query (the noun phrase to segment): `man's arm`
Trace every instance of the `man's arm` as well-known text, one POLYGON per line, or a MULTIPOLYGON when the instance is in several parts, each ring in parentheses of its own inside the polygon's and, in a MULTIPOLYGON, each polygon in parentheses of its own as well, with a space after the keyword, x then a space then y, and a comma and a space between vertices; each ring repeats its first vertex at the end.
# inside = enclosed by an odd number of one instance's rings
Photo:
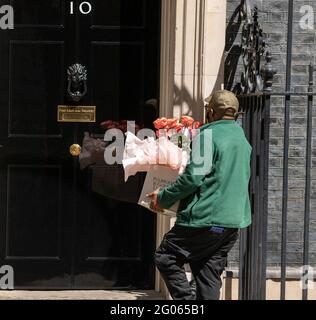
POLYGON ((160 207, 169 208, 178 201, 184 199, 197 190, 202 184, 206 174, 208 174, 211 170, 214 147, 212 140, 211 129, 204 129, 199 135, 192 144, 192 149, 190 157, 190 161, 186 168, 184 173, 177 178, 176 182, 161 190, 158 194, 157 200, 160 207), (199 153, 198 147, 200 147, 200 151, 199 153))

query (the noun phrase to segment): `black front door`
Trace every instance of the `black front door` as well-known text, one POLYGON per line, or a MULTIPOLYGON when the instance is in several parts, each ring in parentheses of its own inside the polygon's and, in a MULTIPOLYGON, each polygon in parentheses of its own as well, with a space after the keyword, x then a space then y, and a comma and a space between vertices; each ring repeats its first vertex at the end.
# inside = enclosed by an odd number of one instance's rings
MULTIPOLYGON (((117 201, 91 191, 91 168, 80 169, 78 157, 71 156, 68 148, 73 144, 81 144, 85 131, 92 136, 102 136, 105 132, 100 126, 101 121, 124 119, 142 121, 144 101, 158 97, 159 0, 92 0, 88 1, 48 0, 10 0, 10 4, 14 9, 14 30, 0 30, 0 265, 12 265, 15 272, 15 288, 45 289, 70 288, 153 288, 154 271, 153 260, 155 220, 153 216, 136 205, 117 201), (96 105, 96 123, 57 123, 57 105, 96 105), (67 67, 78 62, 87 68, 87 94, 78 102, 72 101, 67 93, 67 67)), ((1 0, 0 5, 9 3, 1 0)))

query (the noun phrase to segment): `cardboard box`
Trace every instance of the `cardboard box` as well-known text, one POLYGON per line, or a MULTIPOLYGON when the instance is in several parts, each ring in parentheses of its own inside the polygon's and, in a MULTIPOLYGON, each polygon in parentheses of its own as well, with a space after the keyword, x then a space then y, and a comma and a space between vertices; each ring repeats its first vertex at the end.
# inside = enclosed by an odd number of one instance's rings
POLYGON ((175 182, 178 175, 178 171, 166 166, 153 165, 148 172, 144 183, 140 198, 139 199, 138 204, 144 207, 153 212, 173 217, 175 217, 179 206, 179 202, 178 202, 168 209, 164 209, 163 212, 157 212, 151 208, 151 198, 145 195, 154 191, 159 188, 163 188, 175 182))

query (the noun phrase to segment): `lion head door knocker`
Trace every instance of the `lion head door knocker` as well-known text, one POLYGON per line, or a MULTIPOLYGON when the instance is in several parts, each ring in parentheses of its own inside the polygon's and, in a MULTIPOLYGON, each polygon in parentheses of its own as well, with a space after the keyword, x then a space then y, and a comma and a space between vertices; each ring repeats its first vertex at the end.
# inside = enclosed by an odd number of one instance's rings
POLYGON ((76 63, 68 67, 67 72, 68 81, 68 85, 67 92, 68 90, 68 95, 72 101, 77 102, 78 102, 86 95, 87 91, 87 71, 86 67, 80 64, 76 63))

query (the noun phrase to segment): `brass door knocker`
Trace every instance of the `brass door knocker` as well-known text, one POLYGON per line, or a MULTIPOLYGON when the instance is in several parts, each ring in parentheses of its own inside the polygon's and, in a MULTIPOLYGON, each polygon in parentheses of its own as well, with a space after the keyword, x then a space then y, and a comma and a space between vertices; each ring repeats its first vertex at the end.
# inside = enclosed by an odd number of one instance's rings
POLYGON ((87 91, 87 71, 86 67, 78 63, 77 63, 70 66, 69 66, 67 70, 68 82, 68 87, 67 89, 68 95, 72 101, 77 102, 78 102, 86 95, 87 91))

